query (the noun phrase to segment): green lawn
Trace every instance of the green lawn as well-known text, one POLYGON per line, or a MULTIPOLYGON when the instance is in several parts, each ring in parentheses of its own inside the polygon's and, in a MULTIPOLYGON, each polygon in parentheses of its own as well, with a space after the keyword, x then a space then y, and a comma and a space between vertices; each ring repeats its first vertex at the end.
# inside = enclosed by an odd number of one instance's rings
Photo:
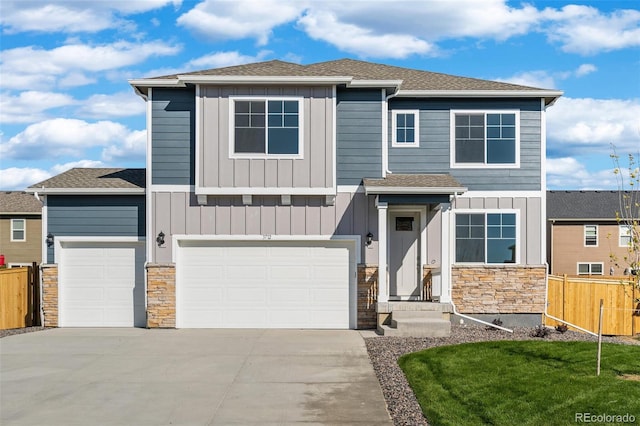
POLYGON ((593 415, 623 415, 627 413, 634 416, 636 424, 640 424, 640 360, 640 347, 609 344, 602 344, 601 376, 596 377, 596 343, 580 342, 513 341, 498 341, 439 347, 405 355, 398 360, 426 416, 431 425, 473 425, 477 424, 510 425, 551 425, 576 424, 576 413, 589 413, 593 415), (636 380, 622 380, 623 375, 635 376, 636 380))

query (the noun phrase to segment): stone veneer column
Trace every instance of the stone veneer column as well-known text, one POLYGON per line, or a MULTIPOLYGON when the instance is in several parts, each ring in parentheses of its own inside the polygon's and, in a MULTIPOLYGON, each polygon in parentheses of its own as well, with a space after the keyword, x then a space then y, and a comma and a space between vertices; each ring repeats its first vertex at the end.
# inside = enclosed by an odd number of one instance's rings
POLYGON ((42 290, 42 305, 41 303, 44 318, 43 325, 46 327, 58 327, 58 264, 41 264, 42 290))
POLYGON ((149 264, 146 266, 147 272, 147 328, 176 328, 176 302, 175 279, 175 264, 149 264))
POLYGON ((544 312, 544 308, 546 284, 546 265, 504 265, 490 266, 452 266, 452 298, 459 312, 468 314, 517 313, 539 313, 544 312))
POLYGON ((375 329, 377 326, 377 318, 376 309, 378 290, 378 266, 358 265, 357 300, 357 329, 375 329))

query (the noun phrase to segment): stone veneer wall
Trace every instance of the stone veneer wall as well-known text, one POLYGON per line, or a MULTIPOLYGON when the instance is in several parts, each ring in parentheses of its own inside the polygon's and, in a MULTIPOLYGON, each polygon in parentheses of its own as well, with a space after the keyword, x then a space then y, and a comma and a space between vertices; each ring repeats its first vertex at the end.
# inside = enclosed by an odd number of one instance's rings
POLYGON ((492 313, 539 313, 544 312, 546 281, 546 267, 542 265, 533 266, 521 265, 500 265, 496 266, 452 266, 452 299, 459 312, 471 314, 492 313))
POLYGON ((42 309, 44 318, 43 325, 46 327, 58 327, 58 264, 41 264, 42 290, 42 309))
POLYGON ((147 328, 176 328, 176 299, 175 276, 175 264, 148 264, 146 268, 147 270, 147 328))
POLYGON ((368 266, 362 265, 358 265, 357 300, 357 329, 375 329, 377 326, 377 320, 376 309, 378 289, 378 266, 368 266))

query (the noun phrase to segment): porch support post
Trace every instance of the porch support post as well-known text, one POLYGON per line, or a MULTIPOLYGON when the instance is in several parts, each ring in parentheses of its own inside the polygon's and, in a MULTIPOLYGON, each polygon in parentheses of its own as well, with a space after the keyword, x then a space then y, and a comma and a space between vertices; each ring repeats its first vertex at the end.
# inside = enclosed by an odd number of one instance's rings
POLYGON ((378 210, 378 303, 388 302, 389 298, 387 278, 387 222, 388 204, 385 202, 380 202, 378 197, 376 197, 376 206, 378 210))
POLYGON ((451 302, 451 290, 452 286, 451 279, 451 246, 453 235, 451 228, 451 203, 443 203, 441 206, 441 260, 441 286, 440 303, 447 303, 451 302))

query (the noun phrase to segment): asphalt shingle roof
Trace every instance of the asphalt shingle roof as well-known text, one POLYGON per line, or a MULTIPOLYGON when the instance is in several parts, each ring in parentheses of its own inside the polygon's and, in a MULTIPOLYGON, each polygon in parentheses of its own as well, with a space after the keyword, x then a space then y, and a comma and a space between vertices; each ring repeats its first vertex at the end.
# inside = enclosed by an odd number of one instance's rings
POLYGON ((141 168, 74 168, 44 181, 35 184, 29 187, 33 189, 48 188, 46 189, 81 188, 85 189, 108 188, 117 188, 128 189, 145 188, 145 169, 141 168))
POLYGON ((0 214, 11 213, 41 213, 42 207, 42 203, 31 194, 20 191, 2 191, 0 194, 0 214))
POLYGON ((385 178, 378 179, 368 178, 363 179, 364 186, 377 187, 401 187, 424 188, 460 188, 463 186, 454 178, 447 174, 394 174, 388 174, 385 178))
MULTIPOLYGON (((565 220, 588 219, 605 219, 616 220, 616 211, 621 211, 621 206, 620 199, 621 195, 619 191, 594 190, 592 191, 547 191, 547 219, 565 220)), ((639 217, 640 211, 636 211, 635 217, 639 217)))
MULTIPOLYGON (((350 59, 340 59, 306 65, 302 65, 276 60, 212 69, 183 73, 179 75, 216 76, 251 76, 260 77, 275 76, 310 77, 335 76, 350 76, 357 80, 402 80, 401 90, 509 90, 534 91, 542 89, 532 87, 500 82, 451 75, 350 59)), ((153 79, 160 79, 177 78, 178 74, 155 77, 153 79)))

